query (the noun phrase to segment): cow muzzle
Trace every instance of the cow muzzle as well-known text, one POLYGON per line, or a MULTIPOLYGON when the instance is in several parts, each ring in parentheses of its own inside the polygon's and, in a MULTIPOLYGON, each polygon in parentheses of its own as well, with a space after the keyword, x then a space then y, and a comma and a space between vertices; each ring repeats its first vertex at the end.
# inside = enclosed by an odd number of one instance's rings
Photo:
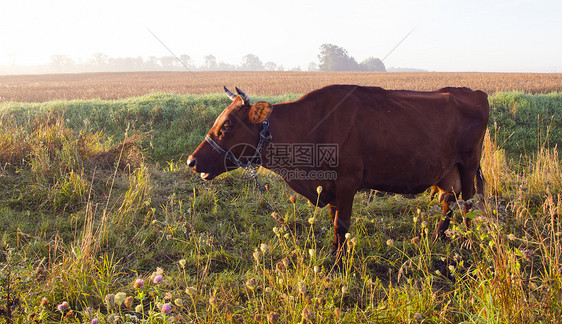
POLYGON ((204 171, 198 170, 197 166, 197 160, 193 156, 189 156, 187 162, 188 167, 192 169, 195 173, 198 173, 202 180, 208 181, 213 179, 217 176, 213 170, 209 171, 204 171))

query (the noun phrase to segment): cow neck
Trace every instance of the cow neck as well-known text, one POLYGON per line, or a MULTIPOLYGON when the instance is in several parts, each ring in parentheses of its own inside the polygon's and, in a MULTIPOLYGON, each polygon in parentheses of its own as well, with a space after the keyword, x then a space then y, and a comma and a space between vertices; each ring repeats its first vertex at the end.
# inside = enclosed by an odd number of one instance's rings
POLYGON ((272 135, 272 136, 266 147, 262 152, 262 165, 267 168, 270 167, 270 162, 268 159, 268 146, 272 145, 281 144, 301 143, 305 135, 305 130, 298 131, 294 126, 299 124, 299 121, 302 121, 299 115, 294 111, 299 108, 293 103, 289 103, 287 104, 278 104, 273 106, 271 113, 268 118, 269 124, 269 129, 272 135))

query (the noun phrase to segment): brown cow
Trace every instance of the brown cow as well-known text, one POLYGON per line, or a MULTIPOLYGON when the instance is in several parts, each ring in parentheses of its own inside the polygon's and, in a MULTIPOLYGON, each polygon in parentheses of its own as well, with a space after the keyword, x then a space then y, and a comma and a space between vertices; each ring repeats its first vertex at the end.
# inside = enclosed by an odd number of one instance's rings
POLYGON ((451 213, 447 205, 460 195, 466 200, 474 196, 474 181, 478 174, 483 140, 489 117, 489 107, 486 93, 465 88, 446 88, 431 92, 417 92, 348 85, 332 85, 311 92, 293 102, 274 104, 258 102, 251 106, 249 97, 237 88, 238 96, 224 88, 232 102, 218 117, 205 139, 188 159, 188 165, 205 180, 210 180, 222 173, 237 167, 257 163, 278 173, 294 191, 322 207, 328 204, 335 232, 334 248, 340 250, 349 229, 354 195, 359 189, 375 189, 389 192, 409 194, 422 192, 432 185, 437 185, 441 191, 444 217, 436 229, 440 235, 448 228, 451 213))

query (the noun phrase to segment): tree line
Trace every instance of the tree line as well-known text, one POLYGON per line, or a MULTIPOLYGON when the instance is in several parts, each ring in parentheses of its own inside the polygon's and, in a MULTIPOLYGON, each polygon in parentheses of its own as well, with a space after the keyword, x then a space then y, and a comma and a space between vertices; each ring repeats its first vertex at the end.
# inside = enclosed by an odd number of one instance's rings
MULTIPOLYGON (((194 71, 285 71, 285 66, 271 62, 263 62, 256 54, 248 54, 243 57, 239 65, 227 63, 218 60, 216 56, 212 55, 205 56, 201 65, 194 64, 190 56, 186 54, 175 56, 165 56, 159 57, 151 56, 147 58, 139 57, 120 57, 114 58, 102 53, 96 53, 86 60, 77 62, 66 55, 52 55, 49 63, 37 66, 19 66, 14 64, 10 66, 0 66, 0 74, 35 73, 111 72, 144 71, 180 71, 188 69, 194 71)), ((344 48, 331 44, 323 44, 318 55, 318 63, 312 61, 305 70, 312 71, 386 71, 384 64, 379 58, 370 57, 359 64, 344 48)), ((286 69, 290 71, 302 71, 301 66, 286 69)))

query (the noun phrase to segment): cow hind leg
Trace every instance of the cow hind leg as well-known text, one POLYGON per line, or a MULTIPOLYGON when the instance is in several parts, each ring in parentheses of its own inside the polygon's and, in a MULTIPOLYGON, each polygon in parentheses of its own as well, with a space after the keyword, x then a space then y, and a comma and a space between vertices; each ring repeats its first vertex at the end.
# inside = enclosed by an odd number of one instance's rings
POLYGON ((456 198, 461 191, 461 176, 458 168, 456 165, 437 185, 439 192, 439 197, 442 207, 442 215, 441 219, 436 227, 434 238, 436 239, 444 237, 445 233, 449 226, 452 216, 452 212, 450 205, 455 202, 456 198))

